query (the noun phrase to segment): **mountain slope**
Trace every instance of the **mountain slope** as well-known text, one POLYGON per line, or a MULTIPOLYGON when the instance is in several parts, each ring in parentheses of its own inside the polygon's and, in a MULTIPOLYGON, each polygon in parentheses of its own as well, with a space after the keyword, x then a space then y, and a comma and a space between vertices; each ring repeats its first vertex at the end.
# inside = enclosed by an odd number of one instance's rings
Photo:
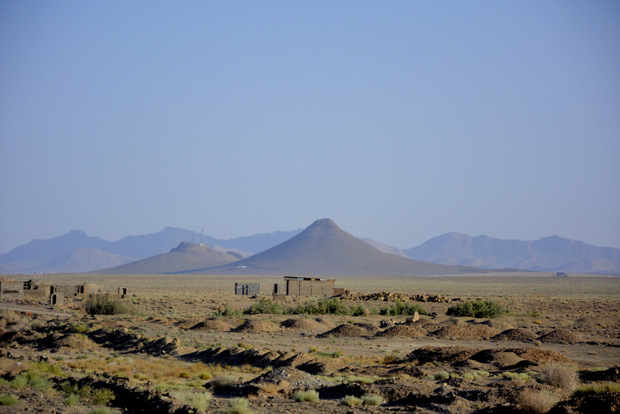
POLYGON ((91 273, 114 274, 161 274, 185 271, 198 268, 217 266, 239 260, 243 256, 218 251, 208 246, 195 243, 181 242, 178 246, 167 253, 112 268, 98 270, 91 273))
POLYGON ((117 266, 135 261, 137 259, 126 256, 110 253, 106 251, 94 248, 77 248, 65 252, 50 262, 31 270, 36 272, 53 273, 66 273, 87 272, 93 269, 117 266))
POLYGON ((199 269, 187 273, 210 274, 284 275, 329 276, 345 275, 366 276, 400 276, 475 273, 481 270, 456 266, 448 266, 416 261, 380 251, 361 240, 342 230, 331 219, 322 219, 316 221, 301 233, 279 245, 253 256, 227 265, 209 269, 199 269))
POLYGON ((472 265, 490 268, 517 268, 542 271, 617 273, 620 269, 620 249, 594 246, 585 243, 555 236, 546 237, 533 241, 505 240, 482 236, 471 237, 467 235, 458 233, 447 233, 429 240, 422 245, 402 251, 413 259, 445 264, 472 265))

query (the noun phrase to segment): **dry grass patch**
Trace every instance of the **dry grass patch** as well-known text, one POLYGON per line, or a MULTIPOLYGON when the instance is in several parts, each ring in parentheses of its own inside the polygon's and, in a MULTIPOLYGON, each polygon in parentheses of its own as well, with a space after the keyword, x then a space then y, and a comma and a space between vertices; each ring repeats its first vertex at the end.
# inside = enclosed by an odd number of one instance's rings
POLYGON ((561 388, 568 391, 573 391, 579 383, 578 378, 578 374, 575 368, 569 366, 556 364, 552 362, 548 364, 543 373, 543 377, 546 382, 555 387, 561 388))
POLYGON ((539 414, 546 413, 558 403, 559 399, 555 394, 545 391, 530 389, 525 389, 518 394, 517 402, 525 412, 539 414))

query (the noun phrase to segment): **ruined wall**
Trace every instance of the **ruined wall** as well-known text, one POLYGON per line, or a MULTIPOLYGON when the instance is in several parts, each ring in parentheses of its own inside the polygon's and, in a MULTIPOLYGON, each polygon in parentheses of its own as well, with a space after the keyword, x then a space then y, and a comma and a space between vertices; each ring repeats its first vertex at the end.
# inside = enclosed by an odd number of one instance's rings
POLYGON ((0 281, 0 300, 5 301, 12 301, 23 300, 24 292, 23 286, 23 282, 5 281, 0 281))
POLYGON ((235 283, 235 295, 243 295, 258 296, 260 293, 260 284, 247 284, 235 283))
POLYGON ((286 294, 289 296, 332 296, 334 293, 334 285, 335 281, 332 279, 297 278, 296 278, 290 277, 292 278, 286 278, 286 294))

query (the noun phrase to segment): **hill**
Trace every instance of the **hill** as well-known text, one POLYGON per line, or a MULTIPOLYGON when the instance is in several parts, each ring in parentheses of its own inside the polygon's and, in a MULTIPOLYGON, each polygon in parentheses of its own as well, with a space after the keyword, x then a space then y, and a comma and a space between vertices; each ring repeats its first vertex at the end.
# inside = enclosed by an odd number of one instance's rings
POLYGON ((109 241, 94 237, 90 237, 82 231, 74 230, 63 235, 45 240, 36 239, 26 244, 19 246, 4 254, 0 254, 0 273, 30 273, 81 272, 113 267, 129 262, 152 257, 169 252, 182 242, 200 241, 216 250, 223 252, 234 252, 245 257, 272 247, 299 233, 302 230, 284 231, 265 233, 224 240, 201 234, 189 230, 167 227, 153 234, 127 236, 117 241, 109 241), (102 252, 107 252, 108 256, 105 260, 102 252), (85 267, 89 262, 94 266, 89 268, 85 267))
POLYGON ((184 273, 211 274, 260 275, 343 276, 349 275, 366 276, 392 276, 437 275, 472 273, 479 273, 481 269, 469 268, 462 266, 449 266, 417 261, 382 252, 341 229, 331 219, 321 219, 316 221, 302 232, 287 241, 256 255, 230 264, 213 268, 204 268, 184 273))
POLYGON ((477 266, 491 269, 504 268, 518 268, 536 271, 591 272, 615 274, 620 273, 620 249, 594 246, 582 242, 554 236, 547 237, 532 241, 509 240, 497 239, 486 236, 471 237, 467 235, 458 233, 447 233, 429 240, 416 248, 402 250, 406 255, 415 260, 422 260, 442 264, 477 266))
POLYGON ((160 274, 180 272, 199 268, 217 266, 239 260, 242 256, 236 253, 229 253, 218 251, 208 246, 202 244, 185 242, 181 242, 178 246, 167 253, 115 267, 95 271, 91 273, 114 274, 160 274))
POLYGON ((41 266, 29 270, 41 273, 68 273, 87 272, 99 268, 117 266, 135 261, 135 259, 130 257, 111 253, 100 249, 92 248, 76 248, 65 252, 53 260, 41 266))

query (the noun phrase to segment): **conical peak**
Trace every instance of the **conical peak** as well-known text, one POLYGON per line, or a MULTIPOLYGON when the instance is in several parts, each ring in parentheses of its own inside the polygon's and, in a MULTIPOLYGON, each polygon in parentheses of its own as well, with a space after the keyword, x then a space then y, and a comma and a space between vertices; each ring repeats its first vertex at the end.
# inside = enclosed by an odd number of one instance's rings
POLYGON ((334 221, 328 218, 322 218, 324 219, 319 219, 314 222, 310 227, 311 228, 333 229, 338 228, 338 227, 334 221))

